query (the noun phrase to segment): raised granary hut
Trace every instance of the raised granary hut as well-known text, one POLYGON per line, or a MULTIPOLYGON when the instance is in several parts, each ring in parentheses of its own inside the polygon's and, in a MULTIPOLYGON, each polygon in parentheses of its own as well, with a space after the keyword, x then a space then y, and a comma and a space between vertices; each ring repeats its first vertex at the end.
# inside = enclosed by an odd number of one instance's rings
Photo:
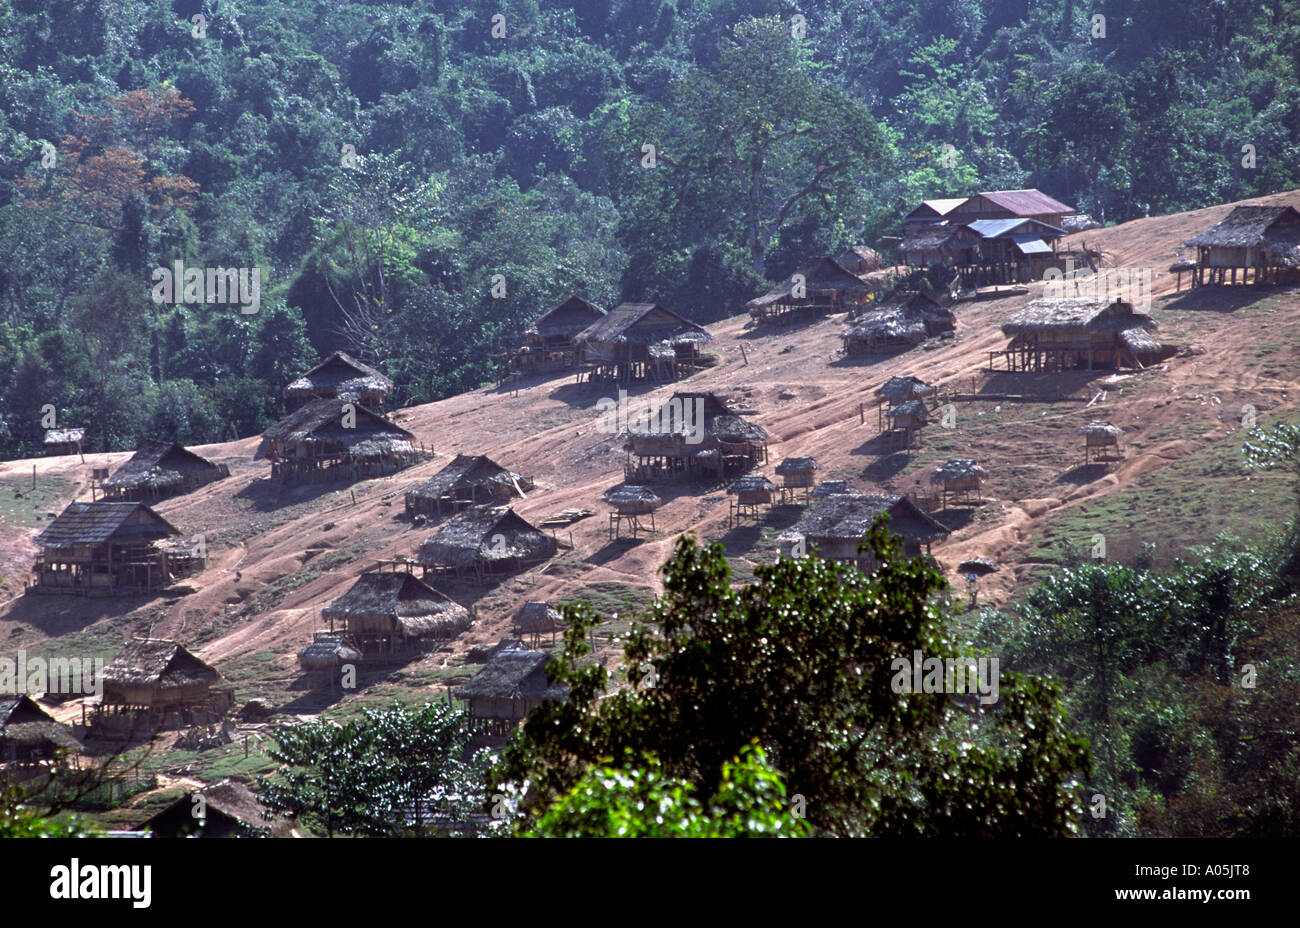
POLYGON ((819 462, 814 457, 786 457, 775 467, 775 474, 782 479, 781 489, 782 501, 786 503, 792 502, 797 495, 802 495, 805 501, 809 498, 815 483, 816 473, 820 468, 819 462))
POLYGON ((331 630, 340 624, 364 659, 392 659, 419 653, 427 643, 454 638, 470 626, 471 616, 467 609, 406 571, 391 570, 364 572, 349 590, 322 610, 320 615, 330 622, 331 630))
POLYGON ((567 685, 550 683, 548 672, 551 653, 533 650, 508 649, 499 651, 466 683, 454 692, 456 696, 468 702, 469 720, 478 741, 489 743, 506 738, 533 709, 548 701, 561 701, 567 698, 569 691, 567 685))
POLYGON ((1089 423, 1078 430, 1085 437, 1085 464, 1110 462, 1122 460, 1120 445, 1122 430, 1108 422, 1098 420, 1089 423))
POLYGON ((705 478, 723 479, 727 476, 742 473, 767 459, 767 434, 764 429, 740 416, 715 394, 678 392, 664 402, 643 426, 625 434, 628 459, 625 465, 625 482, 640 484, 669 480, 705 478))
POLYGON ((56 763, 80 754, 82 747, 69 728, 56 720, 27 695, 0 695, 0 766, 24 766, 56 763))
POLYGON ((749 474, 741 477, 727 488, 727 493, 736 497, 730 507, 730 520, 734 525, 747 515, 757 518, 762 507, 771 505, 774 494, 778 491, 778 487, 766 477, 760 474, 749 474))
POLYGON ((699 346, 711 340, 710 334, 702 327, 655 303, 623 303, 576 335, 574 340, 579 349, 580 368, 592 379, 624 383, 642 379, 670 381, 694 371, 700 364, 699 346))
POLYGON ((477 507, 452 517, 419 546, 418 560, 426 573, 453 573, 459 578, 471 575, 479 579, 485 575, 516 570, 545 560, 555 555, 558 546, 554 538, 534 527, 508 507, 477 507))
POLYGON ((202 564, 202 559, 188 549, 170 549, 159 542, 182 534, 177 528, 142 502, 73 502, 35 538, 39 550, 28 590, 39 593, 73 593, 87 595, 124 595, 161 589, 202 564))
POLYGON ((920 291, 900 291, 878 306, 867 311, 854 320, 841 336, 844 350, 847 354, 868 354, 902 350, 919 344, 928 338, 942 335, 955 330, 955 315, 943 302, 931 294, 920 291))
POLYGON ((751 317, 759 323, 775 320, 790 314, 813 316, 851 310, 872 291, 861 279, 827 256, 817 256, 806 261, 782 283, 765 294, 750 301, 747 305, 751 317))
POLYGON ((1192 278, 1192 287, 1237 284, 1237 271, 1241 271, 1241 284, 1282 284, 1300 281, 1300 212, 1290 205, 1277 206, 1237 206, 1221 222, 1185 242, 1197 249, 1196 265, 1192 278))
POLYGON ((550 633, 551 643, 554 646, 556 631, 562 626, 562 618, 560 612, 545 601, 530 601, 521 606, 513 616, 513 631, 519 635, 529 635, 534 648, 538 647, 542 634, 550 633))
POLYGON ((577 364, 578 352, 574 337, 606 316, 606 311, 598 305, 575 295, 569 295, 566 299, 537 319, 526 333, 526 342, 513 359, 512 368, 527 373, 572 369, 577 364))
POLYGON ((284 390, 286 398, 305 404, 317 399, 348 399, 376 410, 381 408, 384 401, 394 388, 393 382, 381 372, 341 351, 336 351, 318 365, 290 383, 284 390))
POLYGON ((209 483, 229 476, 229 467, 215 464, 188 450, 176 442, 151 439, 142 441, 133 456, 100 484, 105 499, 126 501, 153 500, 189 492, 209 483))
POLYGON ((294 482, 301 481, 356 480, 388 475, 429 457, 429 453, 418 447, 416 436, 363 405, 344 399, 316 399, 299 409, 265 432, 256 457, 271 460, 273 478, 294 482))
POLYGON ((1158 324, 1145 314, 1135 312, 1132 304, 1119 300, 1108 302, 1104 299, 1066 298, 1034 300, 1001 327, 1010 340, 1005 350, 990 352, 990 369, 996 369, 996 359, 1001 356, 1008 371, 1057 372, 1075 369, 1102 369, 1141 368, 1169 357, 1174 350, 1162 345, 1150 334, 1158 324))
POLYGON ((408 514, 436 515, 456 511, 474 504, 504 504, 522 497, 534 487, 533 479, 510 471, 483 455, 458 454, 454 459, 435 475, 405 494, 405 507, 408 514))
POLYGON ((649 487, 623 484, 606 492, 604 496, 605 501, 613 510, 609 515, 609 529, 611 538, 619 538, 625 521, 634 539, 645 527, 641 522, 641 516, 650 515, 650 532, 655 532, 654 513, 663 502, 649 487))
POLYGON ((911 448, 915 438, 928 423, 928 411, 923 401, 916 398, 889 408, 885 414, 889 424, 888 433, 892 433, 904 448, 911 448))
POLYGON ((316 633, 311 643, 298 652, 297 659, 301 668, 308 673, 332 682, 341 681, 340 672, 345 665, 358 663, 361 659, 361 652, 343 634, 327 633, 316 633))
POLYGON ((858 547, 880 514, 889 514, 887 529, 903 539, 903 554, 910 557, 930 553, 931 543, 947 537, 950 531, 905 496, 837 494, 826 497, 812 507, 794 527, 780 536, 778 542, 782 556, 793 557, 818 552, 823 558, 853 565, 869 573, 875 570, 877 565, 874 554, 869 551, 859 552, 858 547))
POLYGON ((92 721, 94 728, 135 729, 139 726, 171 728, 216 723, 227 713, 233 700, 233 691, 217 670, 173 640, 138 638, 128 643, 105 667, 103 673, 103 695, 92 721))
POLYGON ((956 501, 969 502, 979 497, 986 472, 984 468, 971 459, 950 459, 934 471, 930 478, 931 484, 942 487, 942 505, 946 508, 950 494, 956 501))

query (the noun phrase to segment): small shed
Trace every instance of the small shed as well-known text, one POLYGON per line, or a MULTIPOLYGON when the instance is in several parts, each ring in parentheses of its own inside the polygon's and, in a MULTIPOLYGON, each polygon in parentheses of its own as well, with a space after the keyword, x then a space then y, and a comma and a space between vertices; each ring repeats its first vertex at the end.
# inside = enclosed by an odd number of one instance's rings
POLYGON ((485 575, 514 570, 548 559, 557 553, 557 540, 533 526, 508 507, 476 507, 452 517, 419 546, 418 559, 426 573, 453 573, 459 578, 471 574, 481 580, 485 575))
POLYGON ((1085 464, 1097 462, 1108 462, 1122 460, 1120 445, 1122 430, 1106 421, 1092 421, 1078 430, 1085 438, 1085 464))
POLYGON ((84 464, 83 444, 85 435, 85 428, 66 428, 64 429, 47 429, 44 434, 43 442, 46 452, 51 455, 79 454, 84 464))
POLYGON ((15 765, 22 766, 56 762, 70 755, 75 756, 81 753, 82 747, 69 728, 56 720, 27 695, 0 695, 0 765, 15 765))
POLYGON ((417 444, 416 436, 360 403, 344 398, 313 399, 266 431, 256 456, 272 462, 272 477, 287 481, 354 480, 387 475, 418 462, 428 456, 417 444))
POLYGON ((650 515, 650 531, 655 532, 654 513, 663 502, 649 487, 623 484, 606 492, 604 496, 605 502, 614 508, 609 517, 610 538, 616 538, 620 536, 622 523, 626 520, 634 539, 644 527, 639 520, 642 515, 650 515))
POLYGON ((168 550, 158 543, 164 539, 182 535, 178 529, 143 502, 72 502, 37 537, 38 552, 29 589, 37 593, 73 593, 85 595, 120 595, 151 591, 169 585, 173 580, 168 550))
POLYGON ((298 652, 297 656, 300 667, 308 673, 327 678, 332 682, 339 680, 338 674, 345 665, 358 663, 361 659, 361 653, 344 634, 316 633, 311 643, 298 652))
POLYGON ((692 372, 699 364, 699 346, 711 340, 711 335, 702 327, 655 303, 623 303, 573 337, 579 351, 580 366, 591 376, 625 384, 638 379, 675 380, 684 372, 692 372))
POLYGON ((736 496, 730 507, 730 521, 734 524, 738 522, 746 515, 757 517, 761 506, 771 505, 773 494, 778 491, 778 487, 766 477, 760 474, 744 475, 729 486, 726 493, 736 496))
POLYGON ((836 260, 839 265, 855 275, 863 275, 884 268, 884 261, 882 255, 876 250, 864 245, 854 245, 845 250, 836 260))
POLYGON ((913 439, 928 422, 928 411, 923 401, 914 399, 889 408, 885 414, 889 424, 888 431, 893 433, 901 440, 903 448, 912 448, 913 439))
POLYGON ((471 616, 467 609, 406 571, 365 571, 346 592, 321 610, 321 616, 329 621, 332 630, 337 622, 342 625, 351 643, 359 649, 363 659, 389 659, 417 653, 426 642, 452 639, 471 625, 471 616))
POLYGON ((219 720, 230 708, 233 692, 217 670, 173 640, 138 638, 128 643, 104 668, 102 701, 96 711, 93 726, 110 725, 124 717, 155 716, 167 727, 196 724, 211 724, 219 720))
MULTIPOLYGON (((1194 272, 1197 266, 1196 261, 1190 258, 1183 257, 1176 260, 1170 265, 1168 269, 1170 273, 1176 274, 1176 292, 1181 292, 1181 280, 1184 273, 1194 272)), ((1193 276, 1193 283, 1195 279, 1193 276)))
POLYGON ((283 836, 291 830, 291 823, 286 819, 271 816, 247 786, 232 779, 227 778, 185 793, 138 826, 142 830, 147 830, 157 837, 167 838, 188 837, 210 838, 283 836))
POLYGON ((1246 205, 1234 207, 1224 219, 1209 229, 1187 240, 1186 244, 1197 249, 1196 268, 1192 278, 1192 287, 1237 284, 1237 271, 1241 271, 1241 284, 1246 284, 1253 271, 1253 284, 1280 284, 1300 280, 1300 212, 1293 206, 1246 205))
POLYGON ((530 636, 534 649, 538 646, 542 634, 549 632, 551 636, 551 645, 555 644, 555 634, 562 624, 562 618, 560 612, 545 601, 530 601, 521 606, 516 612, 513 618, 513 628, 516 634, 530 636))
POLYGON ((814 457, 786 457, 775 467, 775 474, 782 478, 781 491, 783 503, 791 502, 800 490, 806 502, 815 483, 816 472, 821 468, 819 463, 814 457))
POLYGON ((943 500, 942 505, 946 508, 950 493, 956 500, 968 502, 978 497, 987 471, 972 459, 950 459, 932 473, 930 479, 931 484, 942 486, 943 500))
POLYGON ((867 572, 875 571, 877 564, 871 551, 859 552, 858 547, 877 518, 888 513, 887 530, 903 538, 903 554, 910 557, 929 554, 932 542, 947 538, 949 530, 905 496, 891 495, 860 495, 834 494, 826 497, 814 505, 792 529, 781 536, 781 555, 791 557, 796 549, 811 553, 815 547, 824 558, 854 565, 867 572))
POLYGON ((285 397, 303 404, 319 399, 348 399, 374 409, 381 409, 384 399, 393 391, 394 383, 381 372, 341 351, 336 351, 309 371, 292 381, 284 390, 285 397))
POLYGON ((459 454, 436 474, 405 494, 405 507, 408 514, 434 515, 476 504, 505 504, 514 499, 521 499, 535 486, 531 478, 508 470, 484 455, 459 454))
POLYGON ((135 453, 110 476, 100 484, 105 499, 127 501, 160 499, 169 496, 187 493, 209 483, 229 476, 229 468, 224 464, 216 465, 173 441, 146 439, 140 443, 135 453))
POLYGON ((768 435, 762 427, 745 419, 714 393, 677 392, 652 414, 648 427, 627 433, 624 447, 628 454, 624 479, 635 484, 710 476, 722 479, 728 475, 741 473, 766 460, 768 435))
POLYGON ((926 291, 899 291, 878 306, 857 317, 841 334, 844 349, 847 354, 868 354, 903 349, 919 344, 928 338, 942 335, 955 330, 955 313, 939 299, 926 291))
POLYGON ((751 317, 758 323, 768 322, 790 314, 817 315, 850 310, 871 292, 871 288, 856 276, 827 256, 817 256, 806 261, 783 282, 763 295, 750 301, 747 305, 751 317))
POLYGON ((496 652, 481 670, 455 692, 455 696, 468 702, 470 724, 480 742, 506 738, 534 708, 548 701, 562 701, 568 697, 568 686, 550 683, 548 669, 551 659, 551 653, 533 650, 512 649, 496 652))
POLYGON ((1148 316, 1134 311, 1132 304, 1123 300, 1072 298, 1034 300, 1001 326, 1010 341, 1004 350, 990 352, 990 369, 994 369, 996 357, 1002 355, 1007 370, 1033 372, 1058 372, 1077 368, 1098 369, 1142 368, 1168 357, 1171 352, 1149 334, 1158 324, 1148 316))

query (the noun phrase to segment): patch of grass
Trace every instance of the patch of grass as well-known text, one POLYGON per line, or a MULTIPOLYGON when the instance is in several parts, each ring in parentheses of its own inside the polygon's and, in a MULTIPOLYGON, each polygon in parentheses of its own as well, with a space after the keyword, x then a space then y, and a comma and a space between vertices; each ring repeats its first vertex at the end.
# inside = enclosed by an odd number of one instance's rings
POLYGON ((13 477, 0 479, 0 525, 30 527, 48 525, 45 513, 62 511, 66 499, 73 493, 73 483, 61 476, 38 476, 33 490, 31 477, 13 477))
POLYGON ((576 588, 571 594, 565 598, 564 602, 586 601, 599 613, 606 615, 618 613, 620 617, 645 610, 654 600, 653 592, 644 588, 611 581, 599 581, 576 588))

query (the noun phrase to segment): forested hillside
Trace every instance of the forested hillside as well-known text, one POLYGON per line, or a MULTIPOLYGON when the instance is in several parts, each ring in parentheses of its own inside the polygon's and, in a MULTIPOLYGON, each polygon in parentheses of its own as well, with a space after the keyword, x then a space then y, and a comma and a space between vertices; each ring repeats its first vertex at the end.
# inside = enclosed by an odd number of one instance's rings
POLYGON ((804 257, 887 236, 917 198, 1035 185, 1108 223, 1300 187, 1300 2, 1231 0, 926 0, 905 4, 868 0, 553 3, 533 0, 336 3, 269 0, 0 0, 0 451, 6 459, 37 453, 49 405, 61 426, 87 427, 87 450, 122 449, 149 435, 200 443, 257 433, 283 411, 280 391, 290 374, 335 347, 384 364, 403 406, 459 393, 493 376, 494 359, 541 311, 572 290, 603 305, 652 298, 702 323, 725 317, 804 257), (258 302, 154 302, 155 269, 182 266, 257 269, 258 302))

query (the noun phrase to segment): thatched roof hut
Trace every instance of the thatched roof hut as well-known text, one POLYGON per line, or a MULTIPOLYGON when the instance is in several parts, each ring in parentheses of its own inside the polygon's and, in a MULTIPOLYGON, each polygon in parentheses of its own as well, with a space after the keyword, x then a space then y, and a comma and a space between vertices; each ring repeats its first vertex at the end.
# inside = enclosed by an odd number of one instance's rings
POLYGON ((628 478, 634 482, 701 473, 722 474, 746 469, 766 459, 767 433, 762 427, 738 415, 716 394, 699 392, 677 392, 658 408, 645 429, 625 433, 625 450, 639 459, 637 465, 627 467, 628 478))
POLYGON ((845 351, 851 353, 866 353, 915 345, 929 338, 955 329, 955 315, 944 303, 931 294, 923 291, 899 291, 877 307, 859 316, 841 335, 845 351))
POLYGON ((884 265, 884 260, 880 253, 866 245, 854 245, 845 250, 836 260, 839 265, 855 275, 866 274, 881 269, 884 265))
POLYGON ((57 454, 80 453, 85 435, 85 428, 65 428, 63 429, 48 429, 44 432, 43 443, 47 452, 51 454, 57 454))
POLYGON ((890 422, 890 428, 896 430, 914 431, 928 424, 928 411, 922 400, 910 400, 889 408, 885 413, 890 422))
POLYGON ((813 487, 815 480, 815 473, 820 469, 820 465, 814 457, 786 457, 775 467, 775 474, 783 478, 782 483, 784 488, 802 488, 813 487))
POLYGON ((34 539, 42 549, 33 568, 33 589, 37 592, 122 593, 152 590, 170 583, 168 552, 157 544, 163 539, 182 535, 178 529, 143 502, 73 502, 34 539))
POLYGON ((544 601, 530 601, 522 605, 515 613, 513 619, 513 630, 520 635, 526 634, 531 636, 535 646, 541 635, 549 632, 553 636, 562 624, 562 617, 559 611, 544 601))
POLYGON ((744 506, 752 506, 771 503, 773 493, 777 492, 778 487, 766 477, 760 474, 744 475, 727 488, 727 493, 737 496, 737 505, 744 506))
POLYGON ((1121 300, 1107 302, 1104 298, 1035 299, 1001 326, 1010 341, 1003 353, 1011 370, 1055 371, 1079 367, 1142 367, 1166 357, 1168 353, 1148 332, 1157 328, 1157 323, 1145 314, 1135 312, 1132 304, 1121 300))
POLYGON ((395 388, 393 382, 381 372, 341 351, 337 351, 291 383, 284 389, 285 397, 303 402, 315 399, 348 399, 379 409, 385 397, 395 388))
POLYGON ((962 225, 943 223, 917 227, 906 233, 899 248, 904 264, 914 267, 922 267, 936 265, 968 265, 976 262, 981 237, 977 233, 962 225))
POLYGON ((956 493, 966 497, 981 490, 983 481, 988 472, 972 459, 949 459, 930 475, 931 484, 943 486, 943 502, 946 507, 948 493, 956 493))
POLYGON ((933 386, 914 376, 893 376, 884 384, 873 392, 878 399, 896 405, 914 399, 920 399, 933 394, 937 391, 937 387, 933 386))
POLYGON ((537 336, 539 344, 549 346, 555 343, 568 345, 576 335, 606 316, 606 311, 596 304, 575 295, 569 295, 566 299, 537 319, 528 330, 529 336, 537 336))
POLYGON ((317 634, 311 643, 298 652, 299 665, 304 671, 319 672, 333 672, 347 664, 358 662, 362 656, 360 650, 350 644, 345 636, 340 634, 317 634))
POLYGON ((1101 461, 1109 459, 1103 449, 1110 448, 1118 448, 1122 434, 1122 430, 1106 421, 1096 420, 1089 423, 1079 429, 1079 433, 1085 436, 1085 464, 1093 460, 1101 461))
POLYGON ((593 368, 608 368, 620 383, 640 377, 676 376, 676 362, 694 364, 699 346, 711 340, 711 335, 702 327, 655 303, 623 303, 574 336, 583 363, 593 368))
POLYGON ((224 682, 220 672, 174 641, 162 639, 138 638, 128 643, 103 670, 103 706, 118 705, 160 709, 205 703, 210 699, 213 687, 224 682))
POLYGON ((169 536, 180 536, 179 530, 147 505, 139 502, 89 502, 80 501, 72 503, 37 536, 36 543, 44 549, 62 549, 98 545, 128 546, 146 545, 169 536))
POLYGON ((655 511, 662 504, 662 500, 648 487, 623 484, 608 491, 604 495, 604 500, 619 513, 633 515, 649 514, 655 511))
POLYGON ((419 456, 416 436, 363 405, 341 398, 312 400, 264 432, 256 457, 271 460, 273 476, 298 477, 360 477, 387 474, 416 462, 419 456))
POLYGON ((533 489, 534 484, 531 478, 510 471, 483 455, 459 454, 436 474, 406 493, 405 500, 407 513, 435 513, 462 503, 505 503, 516 498, 523 498, 525 493, 533 489))
POLYGON ((229 476, 229 469, 224 465, 216 465, 173 441, 146 439, 141 442, 133 456, 120 466, 102 485, 106 498, 125 500, 162 497, 171 494, 187 492, 207 483, 229 476))
POLYGON ((1242 283, 1247 283, 1247 271, 1254 268, 1254 282, 1282 283, 1300 277, 1300 211, 1289 205, 1271 206, 1248 205, 1235 207, 1221 222, 1186 241, 1186 245, 1197 247, 1197 268, 1193 278, 1193 286, 1236 283, 1237 270, 1242 269, 1242 283))
POLYGON ((451 518, 419 546, 418 561, 428 570, 453 570, 459 572, 470 570, 479 573, 514 568, 543 560, 554 555, 558 549, 555 539, 534 527, 508 507, 480 507, 465 511, 451 518))
POLYGON ((858 553, 858 546, 878 516, 888 513, 888 530, 903 538, 905 554, 912 557, 928 551, 932 542, 947 537, 949 530, 918 507, 907 496, 835 494, 824 498, 810 509, 782 539, 785 554, 802 539, 807 552, 816 546, 824 558, 855 564, 868 572, 876 568, 874 556, 870 552, 858 553))
POLYGON ((169 838, 194 836, 204 838, 278 836, 288 833, 292 826, 288 820, 271 816, 247 786, 229 778, 183 794, 140 825, 139 829, 151 831, 155 837, 169 838), (201 819, 195 816, 196 808, 202 808, 204 813, 201 819), (195 798, 201 796, 201 805, 195 798))
POLYGON ((25 764, 56 760, 62 752, 79 754, 82 748, 68 727, 58 722, 27 695, 0 695, 0 764, 25 764))
POLYGON ((749 301, 747 306, 752 317, 761 322, 795 310, 810 312, 836 312, 852 308, 870 292, 871 288, 828 256, 817 256, 807 260, 783 282, 763 295, 749 301))
POLYGON ((454 692, 457 697, 468 701, 471 725, 482 735, 497 736, 506 734, 534 708, 544 702, 565 700, 569 692, 567 685, 550 683, 547 667, 552 659, 550 653, 531 650, 502 650, 495 654, 479 672, 454 692))
POLYGON ((471 618, 467 609, 406 571, 369 571, 362 574, 348 591, 321 610, 321 616, 333 622, 341 622, 365 654, 377 649, 393 653, 406 650, 421 639, 450 639, 471 626, 471 618))

